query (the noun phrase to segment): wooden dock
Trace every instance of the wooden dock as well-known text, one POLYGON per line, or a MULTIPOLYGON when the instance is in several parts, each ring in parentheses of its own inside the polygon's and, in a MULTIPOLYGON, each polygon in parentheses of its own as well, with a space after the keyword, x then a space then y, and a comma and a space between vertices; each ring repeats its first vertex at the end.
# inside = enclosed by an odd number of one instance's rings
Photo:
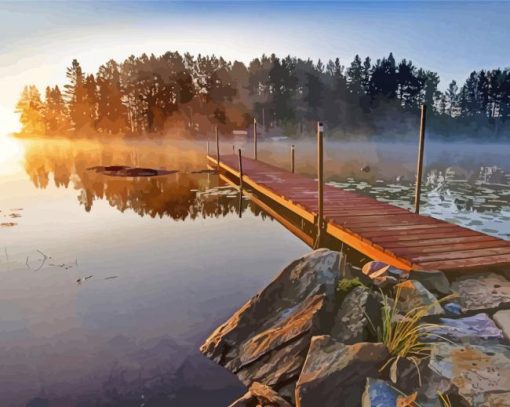
MULTIPOLYGON (((324 190, 324 220, 326 233, 372 259, 382 261, 404 270, 437 270, 450 271, 481 270, 488 268, 510 266, 510 242, 427 216, 418 215, 401 208, 362 195, 325 185, 324 190)), ((317 181, 259 161, 243 157, 243 183, 259 194, 290 211, 304 220, 313 224, 317 223, 318 210, 317 181)), ((239 160, 237 155, 220 155, 220 165, 222 171, 239 179, 239 160)), ((216 156, 207 155, 210 164, 218 166, 216 156)))

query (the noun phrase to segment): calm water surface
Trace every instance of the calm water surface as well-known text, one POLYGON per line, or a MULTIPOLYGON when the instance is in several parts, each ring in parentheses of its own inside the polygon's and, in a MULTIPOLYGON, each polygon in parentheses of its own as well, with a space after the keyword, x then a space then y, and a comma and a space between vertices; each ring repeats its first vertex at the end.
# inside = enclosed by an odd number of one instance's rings
MULTIPOLYGON (((206 168, 204 143, 174 142, 129 142, 105 144, 82 142, 17 141, 5 138, 0 143, 0 267, 0 405, 11 406, 203 406, 224 406, 244 391, 235 378, 199 355, 197 348, 206 336, 238 307, 269 282, 284 265, 309 250, 307 246, 249 202, 242 201, 243 213, 239 218, 239 197, 235 190, 222 184, 214 174, 195 173, 206 168), (86 169, 97 165, 123 165, 180 170, 175 174, 151 178, 122 178, 105 176, 86 169)), ((505 177, 489 184, 480 181, 479 167, 497 165, 508 172, 507 151, 499 146, 484 146, 485 154, 476 146, 431 146, 427 152, 427 176, 423 207, 425 213, 508 239, 510 235, 510 188, 505 177)), ((328 179, 332 184, 371 195, 404 207, 411 207, 415 151, 412 145, 376 145, 372 143, 326 143, 328 179), (365 165, 371 166, 368 172, 359 171, 365 165)), ((262 143, 259 158, 283 166, 288 165, 288 143, 262 143)), ((298 171, 313 176, 313 143, 298 143, 296 159, 298 171)))

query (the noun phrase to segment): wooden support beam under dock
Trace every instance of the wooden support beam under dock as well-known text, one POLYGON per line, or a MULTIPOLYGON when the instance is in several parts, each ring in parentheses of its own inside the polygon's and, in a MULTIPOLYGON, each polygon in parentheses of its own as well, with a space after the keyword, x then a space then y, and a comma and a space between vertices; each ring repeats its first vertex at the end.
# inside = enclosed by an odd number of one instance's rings
MULTIPOLYGON (((476 270, 485 267, 495 267, 510 266, 510 242, 427 216, 418 215, 404 209, 361 195, 325 184, 324 189, 324 225, 326 233, 370 258, 382 261, 404 270, 434 270, 453 271, 476 270)), ((243 157, 243 184, 261 195, 282 206, 312 225, 317 223, 318 209, 317 181, 259 161, 243 157)), ((209 162, 227 174, 239 178, 238 163, 239 157, 235 155, 222 155, 218 164, 216 156, 207 155, 209 162)))

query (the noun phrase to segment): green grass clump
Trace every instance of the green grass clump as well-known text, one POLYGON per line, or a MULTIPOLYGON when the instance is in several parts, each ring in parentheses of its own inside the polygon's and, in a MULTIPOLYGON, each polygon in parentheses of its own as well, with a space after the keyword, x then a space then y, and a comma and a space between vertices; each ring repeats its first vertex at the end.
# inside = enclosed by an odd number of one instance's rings
POLYGON ((356 287, 360 286, 364 286, 364 285, 357 276, 353 278, 349 279, 341 279, 338 283, 336 289, 337 299, 338 299, 340 303, 350 291, 356 287))
POLYGON ((421 382, 419 367, 419 360, 428 356, 430 349, 430 344, 425 342, 424 339, 434 337, 447 340, 432 332, 440 325, 427 323, 422 323, 422 319, 428 315, 429 308, 433 305, 417 307, 409 311, 404 315, 399 315, 397 307, 399 301, 401 290, 398 286, 392 306, 387 297, 383 295, 382 312, 382 328, 378 333, 379 340, 385 344, 391 357, 381 369, 382 370, 391 363, 390 374, 391 379, 395 384, 397 373, 397 367, 399 359, 404 358, 412 362, 416 367, 418 371, 419 381, 421 382))

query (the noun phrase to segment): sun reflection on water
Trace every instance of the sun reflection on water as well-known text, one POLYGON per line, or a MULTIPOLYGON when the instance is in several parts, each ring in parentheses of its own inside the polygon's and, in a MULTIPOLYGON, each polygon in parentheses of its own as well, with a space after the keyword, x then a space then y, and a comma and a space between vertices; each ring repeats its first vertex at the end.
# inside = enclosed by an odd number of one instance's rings
POLYGON ((9 175, 18 172, 21 164, 24 149, 21 141, 9 136, 0 137, 0 175, 9 175))

